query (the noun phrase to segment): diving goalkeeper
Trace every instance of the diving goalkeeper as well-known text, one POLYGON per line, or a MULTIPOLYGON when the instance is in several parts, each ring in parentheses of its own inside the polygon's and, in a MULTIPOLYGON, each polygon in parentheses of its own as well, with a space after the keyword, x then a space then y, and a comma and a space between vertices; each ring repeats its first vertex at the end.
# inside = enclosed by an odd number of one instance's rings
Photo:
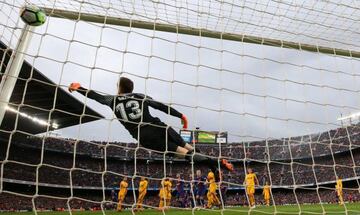
MULTIPOLYGON (((189 161, 199 162, 207 164, 211 169, 216 170, 218 165, 218 160, 213 158, 209 158, 197 152, 195 154, 193 147, 189 144, 185 143, 179 134, 171 127, 162 122, 159 118, 152 116, 149 111, 149 107, 159 110, 163 112, 179 118, 182 120, 183 128, 187 129, 188 122, 186 116, 169 106, 154 100, 150 97, 142 94, 133 93, 134 84, 129 78, 121 77, 118 83, 118 95, 114 96, 99 94, 92 90, 85 89, 78 83, 74 83, 70 84, 69 89, 70 92, 76 91, 87 97, 96 101, 111 108, 122 125, 126 128, 133 138, 137 139, 142 146, 148 149, 154 150, 162 152, 168 151, 184 157, 189 161)), ((230 171, 233 171, 233 165, 224 159, 220 159, 220 165, 230 171)))

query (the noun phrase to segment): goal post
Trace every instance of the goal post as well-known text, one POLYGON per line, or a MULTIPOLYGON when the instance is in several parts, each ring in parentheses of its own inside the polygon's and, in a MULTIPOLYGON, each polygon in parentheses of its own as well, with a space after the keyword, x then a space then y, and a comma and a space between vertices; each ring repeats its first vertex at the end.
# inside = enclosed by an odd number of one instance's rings
POLYGON ((2 75, 2 79, 0 83, 0 124, 1 126, 6 111, 8 111, 7 106, 9 102, 21 69, 22 67, 27 49, 31 40, 32 34, 34 27, 26 24, 22 31, 17 45, 15 49, 12 53, 12 55, 4 73, 2 75))
POLYGON ((204 37, 248 43, 284 48, 327 54, 342 56, 347 57, 360 58, 360 52, 358 51, 327 47, 314 44, 307 44, 275 39, 259 37, 248 35, 235 34, 231 33, 210 30, 190 27, 179 24, 171 24, 155 22, 136 20, 118 17, 106 16, 81 12, 51 8, 43 8, 48 16, 59 18, 63 18, 71 20, 76 20, 97 23, 144 29, 158 31, 204 37))

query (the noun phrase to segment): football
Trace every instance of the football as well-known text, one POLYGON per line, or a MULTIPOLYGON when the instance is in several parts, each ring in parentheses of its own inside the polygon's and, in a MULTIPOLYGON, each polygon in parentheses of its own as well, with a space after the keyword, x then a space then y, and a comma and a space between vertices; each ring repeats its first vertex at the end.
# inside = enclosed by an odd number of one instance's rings
POLYGON ((21 19, 27 24, 33 26, 39 26, 45 23, 46 19, 46 13, 40 8, 34 5, 27 5, 21 8, 20 15, 21 19))

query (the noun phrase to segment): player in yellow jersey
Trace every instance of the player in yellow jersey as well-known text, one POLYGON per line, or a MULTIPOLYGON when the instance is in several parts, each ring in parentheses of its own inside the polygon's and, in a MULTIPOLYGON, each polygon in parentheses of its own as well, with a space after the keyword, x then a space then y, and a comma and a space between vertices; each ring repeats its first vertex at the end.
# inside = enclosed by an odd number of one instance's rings
POLYGON ((124 177, 122 181, 120 183, 120 189, 118 195, 118 200, 117 211, 121 211, 122 209, 122 204, 126 196, 127 192, 128 185, 127 181, 127 177, 124 177))
POLYGON ((160 199, 159 204, 159 208, 157 209, 162 210, 163 210, 165 205, 166 199, 165 183, 165 179, 164 178, 161 182, 161 187, 159 193, 159 197, 160 199))
POLYGON ((251 208, 255 208, 255 195, 254 197, 255 191, 255 185, 258 185, 259 183, 255 173, 252 172, 254 171, 250 168, 248 168, 244 183, 246 189, 246 193, 248 196, 249 201, 250 205, 251 208))
POLYGON ((142 206, 144 198, 147 192, 148 182, 145 177, 142 176, 139 185, 138 193, 139 192, 137 203, 136 209, 139 210, 143 210, 143 207, 142 206))
POLYGON ((343 205, 344 204, 343 197, 343 192, 342 188, 343 190, 342 178, 340 177, 338 177, 336 181, 336 183, 335 187, 339 202, 340 205, 343 205))
POLYGON ((172 196, 172 183, 170 179, 169 178, 166 182, 166 187, 165 185, 166 191, 166 206, 167 208, 170 207, 170 204, 172 196))
POLYGON ((162 180, 161 184, 161 188, 159 194, 160 199, 159 206, 159 210, 163 210, 166 209, 170 206, 171 196, 171 189, 172 185, 171 181, 167 178, 166 178, 162 180))
POLYGON ((220 207, 220 201, 218 197, 216 192, 218 187, 217 186, 215 179, 215 176, 213 172, 211 170, 208 174, 207 178, 208 188, 207 197, 208 201, 207 204, 207 208, 211 208, 215 205, 220 207))
POLYGON ((264 199, 266 206, 270 206, 270 199, 271 193, 270 195, 271 191, 270 192, 271 188, 268 183, 269 182, 266 182, 264 187, 263 188, 263 193, 264 199))

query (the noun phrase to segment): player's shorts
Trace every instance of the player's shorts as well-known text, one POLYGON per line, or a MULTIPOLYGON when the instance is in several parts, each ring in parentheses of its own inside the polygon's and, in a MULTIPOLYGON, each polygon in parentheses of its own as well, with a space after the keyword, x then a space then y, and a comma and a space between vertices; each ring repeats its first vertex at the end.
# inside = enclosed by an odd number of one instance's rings
POLYGON ((264 198, 265 200, 269 200, 270 198, 270 194, 264 194, 264 198))
POLYGON ((206 193, 206 189, 198 189, 197 188, 196 193, 193 193, 197 196, 200 196, 201 197, 205 195, 206 193))
POLYGON ((181 191, 181 192, 176 191, 176 196, 177 198, 181 198, 185 196, 185 191, 181 191))
POLYGON ((157 123, 158 126, 152 125, 146 125, 141 127, 140 132, 140 139, 139 141, 142 146, 148 149, 150 149, 163 152, 164 151, 176 152, 178 146, 184 147, 186 143, 183 140, 179 134, 171 127, 165 127, 168 126, 164 123, 160 122, 157 123))
POLYGON ((164 191, 160 190, 159 195, 160 198, 162 199, 166 198, 166 193, 164 191))
POLYGON ((246 193, 249 194, 254 194, 255 192, 255 186, 247 186, 246 189, 246 193))

